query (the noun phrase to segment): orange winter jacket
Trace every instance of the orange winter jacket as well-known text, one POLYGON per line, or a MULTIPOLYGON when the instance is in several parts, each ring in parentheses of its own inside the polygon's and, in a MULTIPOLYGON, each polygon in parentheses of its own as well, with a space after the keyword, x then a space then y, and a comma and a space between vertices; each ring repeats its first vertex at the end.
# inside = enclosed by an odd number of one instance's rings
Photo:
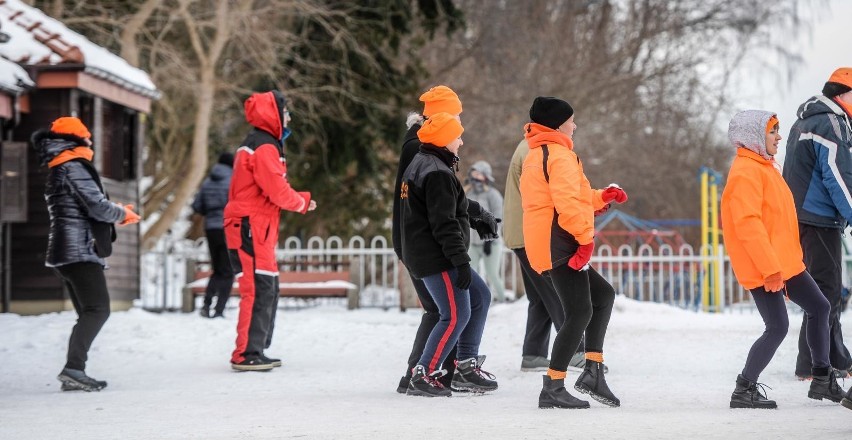
POLYGON ((779 272, 785 281, 805 270, 799 236, 798 224, 793 195, 774 162, 744 148, 737 148, 737 155, 732 164, 722 196, 721 209, 724 241, 737 281, 748 290, 763 286, 767 277, 779 272))
POLYGON ((530 150, 523 164, 520 182, 523 213, 523 232, 526 249, 531 265, 538 273, 542 273, 568 261, 579 245, 591 243, 594 238, 594 211, 602 208, 605 204, 601 196, 602 190, 593 190, 583 171, 582 164, 573 150, 573 142, 567 135, 539 124, 531 123, 525 126, 526 137, 530 150))

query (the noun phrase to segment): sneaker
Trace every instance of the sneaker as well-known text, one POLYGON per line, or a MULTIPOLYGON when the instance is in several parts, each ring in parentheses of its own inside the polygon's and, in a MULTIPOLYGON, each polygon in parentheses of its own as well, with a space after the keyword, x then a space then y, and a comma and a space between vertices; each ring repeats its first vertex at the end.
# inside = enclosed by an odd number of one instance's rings
POLYGON ((246 356, 240 363, 231 363, 232 369, 239 371, 268 371, 274 368, 273 363, 263 359, 259 356, 246 356))
POLYGON ((281 359, 267 357, 265 354, 261 353, 259 357, 262 360, 266 362, 271 363, 273 367, 281 367, 282 363, 281 359))
POLYGON ((402 377, 401 378, 397 387, 396 392, 402 394, 406 394, 411 378, 410 371, 408 374, 402 377))
POLYGON ((611 407, 620 407, 620 401, 609 389, 604 377, 603 366, 601 363, 587 359, 585 368, 577 380, 574 389, 582 393, 588 394, 597 401, 611 407))
POLYGON ((836 381, 837 375, 832 369, 827 376, 822 376, 814 375, 810 387, 808 394, 809 399, 821 400, 826 399, 838 403, 842 401, 844 397, 844 392, 836 381))
POLYGON ((423 366, 417 365, 412 370, 412 376, 405 394, 412 396, 435 397, 449 397, 453 394, 449 389, 445 388, 438 379, 444 374, 444 370, 438 370, 427 375, 423 366))
POLYGON ((201 308, 199 312, 200 316, 206 318, 210 318, 210 311, 209 306, 205 306, 201 308))
POLYGON ((472 392, 485 392, 497 390, 498 385, 493 374, 482 370, 477 358, 470 358, 462 361, 456 361, 456 372, 453 377, 451 385, 451 389, 456 390, 464 390, 472 392))
POLYGON ((88 392, 99 391, 107 386, 106 381, 99 381, 86 375, 86 373, 82 370, 64 368, 57 377, 58 380, 62 382, 62 391, 75 391, 79 390, 88 392))
POLYGON ((776 401, 768 400, 762 390, 766 387, 762 384, 750 381, 741 375, 737 375, 735 391, 732 394, 730 402, 730 408, 777 409, 776 401))
POLYGON ((850 388, 844 397, 841 402, 841 405, 851 410, 852 410, 852 388, 850 388))
POLYGON ((525 372, 540 371, 545 371, 549 368, 550 362, 546 357, 531 355, 522 355, 521 371, 525 372))

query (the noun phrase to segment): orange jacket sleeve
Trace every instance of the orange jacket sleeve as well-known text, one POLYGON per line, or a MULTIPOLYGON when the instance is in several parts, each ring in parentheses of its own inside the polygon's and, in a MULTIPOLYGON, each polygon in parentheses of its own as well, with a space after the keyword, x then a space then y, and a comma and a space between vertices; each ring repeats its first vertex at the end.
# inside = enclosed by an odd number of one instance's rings
POLYGON ((608 204, 604 201, 602 197, 603 189, 593 189, 593 195, 592 204, 595 211, 602 209, 602 208, 608 204))
MULTIPOLYGON (((553 155, 548 162, 548 173, 550 177, 549 187, 554 206, 558 214, 558 222, 561 227, 573 235, 580 245, 586 245, 594 240, 594 218, 592 200, 583 196, 583 185, 588 186, 588 182, 583 173, 576 157, 572 154, 553 155)), ((591 188, 587 188, 587 192, 591 192, 591 188)))
POLYGON ((780 272, 782 268, 779 257, 771 245, 769 236, 762 220, 762 203, 764 199, 762 186, 759 175, 738 174, 729 177, 728 184, 731 188, 731 195, 727 208, 733 222, 736 239, 740 241, 749 257, 764 279, 770 275, 780 272))

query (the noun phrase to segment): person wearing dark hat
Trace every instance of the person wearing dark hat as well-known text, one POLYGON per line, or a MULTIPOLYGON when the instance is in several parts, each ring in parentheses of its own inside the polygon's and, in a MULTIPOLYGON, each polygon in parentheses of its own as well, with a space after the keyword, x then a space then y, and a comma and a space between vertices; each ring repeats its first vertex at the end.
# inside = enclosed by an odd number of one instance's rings
MULTIPOLYGON (((844 344, 841 326, 839 319, 842 290, 842 236, 845 229, 852 221, 852 126, 852 67, 836 69, 825 84, 821 94, 809 99, 800 106, 789 136, 783 170, 783 176, 793 193, 799 225, 799 231, 806 267, 831 305, 829 317, 831 375, 846 377, 852 365, 852 357, 844 344)), ((813 361, 808 344, 807 330, 810 318, 804 315, 799 338, 799 350, 795 368, 795 375, 803 380, 812 378, 813 361)), ((831 380, 827 377, 819 379, 831 380)))
POLYGON ((284 143, 290 132, 288 126, 290 115, 284 95, 277 91, 252 94, 244 103, 246 121, 253 126, 234 156, 233 171, 227 204, 224 211, 225 236, 231 263, 239 281, 240 305, 237 326, 236 346, 231 355, 231 367, 238 371, 265 371, 282 365, 282 360, 266 356, 264 352, 271 344, 279 296, 279 272, 275 252, 278 242, 281 209, 304 214, 315 209, 317 205, 309 192, 295 191, 288 182, 284 143))
POLYGON ((62 280, 78 316, 70 336, 66 363, 58 378, 64 391, 99 391, 107 386, 107 382, 97 380, 87 375, 85 369, 90 347, 110 315, 110 299, 104 274, 105 258, 111 254, 115 233, 114 224, 127 225, 138 223, 140 216, 133 211, 133 204, 124 205, 110 201, 104 190, 98 173, 92 163, 94 153, 90 131, 77 117, 60 117, 53 122, 49 130, 40 130, 33 135, 32 143, 38 151, 41 164, 49 167, 45 188, 45 198, 50 219, 50 227, 45 265, 52 268, 62 280))
POLYGON ((422 354, 413 369, 406 394, 429 397, 450 396, 452 392, 438 380, 445 373, 441 368, 450 351, 455 348, 457 353, 456 370, 451 383, 452 389, 477 392, 493 391, 498 388, 494 376, 481 369, 484 357, 479 355, 479 347, 490 302, 491 295, 485 283, 471 267, 468 252, 470 237, 470 222, 468 214, 468 201, 463 188, 454 171, 457 163, 463 128, 456 115, 440 112, 427 119, 417 133, 422 145, 402 177, 400 221, 402 256, 407 268, 415 278, 422 280, 439 311, 439 319, 430 332, 422 354))
POLYGON ((200 313, 202 317, 209 318, 213 297, 217 298, 213 318, 224 318, 224 310, 230 295, 234 279, 234 273, 229 259, 228 250, 225 240, 224 223, 224 209, 228 201, 228 195, 233 168, 234 154, 227 152, 223 152, 203 183, 192 204, 192 208, 195 213, 204 216, 205 233, 209 252, 212 271, 208 281, 202 307, 200 313))
POLYGON ((537 97, 530 108, 530 122, 525 127, 525 136, 530 150, 523 164, 520 185, 523 213, 523 236, 530 264, 537 273, 549 275, 562 305, 565 319, 555 338, 549 367, 539 397, 539 408, 588 408, 590 404, 569 394, 564 385, 568 364, 585 332, 586 366, 573 387, 607 406, 620 406, 620 401, 609 389, 603 373, 603 345, 614 302, 615 290, 589 263, 594 250, 594 212, 605 208, 611 202, 623 203, 627 201, 627 193, 614 183, 602 190, 592 189, 574 148, 573 135, 576 128, 573 109, 566 101, 552 97, 537 97))
MULTIPOLYGON (((442 112, 458 117, 462 111, 462 104, 457 94, 447 86, 438 85, 423 93, 419 98, 423 105, 422 113, 413 112, 409 114, 406 123, 408 130, 405 135, 400 155, 397 174, 394 183, 394 190, 392 220, 392 239, 394 250, 401 263, 405 265, 402 252, 401 221, 401 191, 403 174, 420 150, 421 142, 418 136, 418 132, 429 117, 442 112)), ((409 270, 409 275, 418 298, 424 312, 417 330, 407 364, 406 372, 398 381, 397 392, 403 394, 407 392, 412 370, 422 355, 429 335, 440 319, 440 313, 423 281, 413 276, 409 270)), ((476 201, 468 200, 468 213, 471 224, 481 238, 491 240, 497 238, 498 228, 498 220, 488 211, 484 209, 476 201)), ((455 349, 451 349, 444 362, 443 369, 447 372, 439 379, 445 387, 450 387, 455 370, 455 349)))

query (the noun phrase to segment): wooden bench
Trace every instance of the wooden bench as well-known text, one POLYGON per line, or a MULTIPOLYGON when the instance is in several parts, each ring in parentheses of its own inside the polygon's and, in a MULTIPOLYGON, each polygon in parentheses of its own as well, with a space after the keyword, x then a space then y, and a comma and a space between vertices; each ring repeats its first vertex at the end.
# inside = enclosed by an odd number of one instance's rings
MULTIPOLYGON (((322 271, 290 270, 281 270, 279 274, 279 293, 280 297, 299 298, 348 298, 351 292, 359 287, 350 281, 350 270, 322 271)), ((191 312, 195 310, 195 297, 204 296, 211 271, 209 270, 196 270, 194 274, 194 280, 186 285, 183 290, 183 300, 182 311, 191 312)), ((231 296, 239 296, 238 282, 235 278, 231 291, 231 296)), ((303 266, 304 262, 298 265, 303 266)))

